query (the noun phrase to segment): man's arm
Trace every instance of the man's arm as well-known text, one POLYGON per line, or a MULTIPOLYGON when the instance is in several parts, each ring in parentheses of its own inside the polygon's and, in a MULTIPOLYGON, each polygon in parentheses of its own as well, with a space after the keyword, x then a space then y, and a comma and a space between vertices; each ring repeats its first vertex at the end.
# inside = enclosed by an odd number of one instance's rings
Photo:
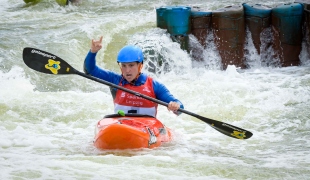
POLYGON ((93 76, 118 85, 122 78, 122 76, 121 75, 111 71, 107 70, 101 68, 96 65, 96 61, 95 56, 96 58, 96 53, 91 53, 93 52, 89 51, 85 59, 84 64, 84 72, 93 76))
MULTIPOLYGON (((174 102, 178 103, 180 106, 180 108, 184 109, 184 106, 181 101, 180 101, 172 95, 168 89, 167 90, 166 86, 161 83, 157 81, 153 80, 153 86, 155 94, 157 99, 167 103, 174 102)), ((176 113, 174 112, 175 114, 180 115, 181 113, 182 112, 178 112, 176 113)))

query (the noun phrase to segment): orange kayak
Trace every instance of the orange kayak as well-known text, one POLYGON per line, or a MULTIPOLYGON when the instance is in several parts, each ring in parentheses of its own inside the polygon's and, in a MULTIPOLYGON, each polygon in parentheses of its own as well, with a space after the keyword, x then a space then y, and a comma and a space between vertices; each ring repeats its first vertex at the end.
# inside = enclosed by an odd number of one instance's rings
POLYGON ((146 115, 134 114, 127 114, 123 116, 116 114, 106 116, 97 123, 95 131, 94 146, 99 149, 126 149, 149 148, 153 148, 158 147, 164 142, 170 142, 172 138, 172 134, 170 129, 165 126, 157 119, 151 116, 146 115))

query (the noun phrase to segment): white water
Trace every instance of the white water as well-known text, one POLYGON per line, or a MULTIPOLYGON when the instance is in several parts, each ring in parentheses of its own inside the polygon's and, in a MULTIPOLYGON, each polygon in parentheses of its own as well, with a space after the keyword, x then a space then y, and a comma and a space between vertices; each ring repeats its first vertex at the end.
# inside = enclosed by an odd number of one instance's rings
MULTIPOLYGON (((172 42, 164 30, 156 28, 156 17, 155 8, 163 5, 192 5, 202 6, 212 10, 232 4, 238 4, 251 1, 235 1, 231 0, 220 2, 192 1, 190 4, 186 1, 162 1, 158 2, 119 0, 84 1, 78 6, 61 7, 52 0, 44 0, 40 3, 27 7, 21 0, 1 0, 0 13, 0 130, 0 179, 159 179, 309 179, 310 171, 309 139, 310 117, 310 70, 308 54, 303 50, 301 54, 302 65, 298 67, 279 68, 262 66, 251 42, 247 48, 252 53, 248 58, 251 68, 246 70, 239 70, 230 65, 225 72, 218 69, 219 57, 212 44, 205 50, 205 62, 193 63, 187 53, 181 50, 177 44, 172 42), (216 131, 203 122, 185 114, 177 117, 161 106, 157 117, 176 133, 174 141, 156 149, 117 151, 99 151, 93 147, 94 126, 101 117, 113 111, 112 99, 108 87, 75 75, 54 76, 33 71, 24 64, 22 58, 23 47, 33 47, 47 51, 62 58, 77 69, 82 71, 84 58, 89 49, 90 39, 104 35, 103 48, 97 56, 99 66, 118 71, 115 59, 118 50, 125 44, 136 43, 146 51, 151 49, 161 55, 173 67, 169 73, 150 74, 155 78, 167 85, 171 92, 183 102, 187 110, 212 119, 220 120, 251 131, 255 135, 247 140, 239 140, 228 137, 216 131)), ((266 1, 266 5, 274 6, 288 1, 266 1)), ((157 67, 157 72, 162 71, 161 67, 157 67)))

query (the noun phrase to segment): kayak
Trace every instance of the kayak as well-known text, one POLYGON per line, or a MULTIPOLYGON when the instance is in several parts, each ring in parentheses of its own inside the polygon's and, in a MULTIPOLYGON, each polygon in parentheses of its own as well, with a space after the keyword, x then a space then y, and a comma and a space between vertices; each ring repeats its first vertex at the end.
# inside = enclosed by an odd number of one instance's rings
POLYGON ((113 114, 105 116, 102 120, 101 118, 96 125, 95 130, 94 146, 99 149, 127 149, 150 148, 160 147, 163 143, 172 141, 172 135, 171 130, 164 125, 159 120, 154 117, 146 115, 138 114, 126 114, 122 115, 118 114, 113 114))

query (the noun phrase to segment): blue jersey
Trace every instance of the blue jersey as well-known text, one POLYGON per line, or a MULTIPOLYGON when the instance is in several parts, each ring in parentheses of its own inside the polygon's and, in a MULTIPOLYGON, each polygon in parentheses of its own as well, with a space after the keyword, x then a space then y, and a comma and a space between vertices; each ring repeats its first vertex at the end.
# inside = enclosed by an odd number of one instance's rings
MULTIPOLYGON (((90 50, 86 57, 84 63, 84 72, 93 76, 104 80, 117 85, 122 85, 129 84, 129 82, 121 75, 114 72, 102 69, 96 65, 96 60, 95 58, 97 53, 92 53, 90 50)), ((156 97, 159 100, 168 103, 172 101, 176 102, 180 104, 180 108, 184 109, 184 107, 182 103, 172 95, 165 85, 153 79, 153 86, 156 97)), ((148 76, 142 73, 141 73, 137 80, 136 81, 135 80, 133 85, 138 86, 143 85, 146 81, 147 77, 148 76)), ((116 88, 112 88, 111 92, 114 99, 117 90, 116 88)), ((179 111, 178 114, 180 114, 179 111)))

